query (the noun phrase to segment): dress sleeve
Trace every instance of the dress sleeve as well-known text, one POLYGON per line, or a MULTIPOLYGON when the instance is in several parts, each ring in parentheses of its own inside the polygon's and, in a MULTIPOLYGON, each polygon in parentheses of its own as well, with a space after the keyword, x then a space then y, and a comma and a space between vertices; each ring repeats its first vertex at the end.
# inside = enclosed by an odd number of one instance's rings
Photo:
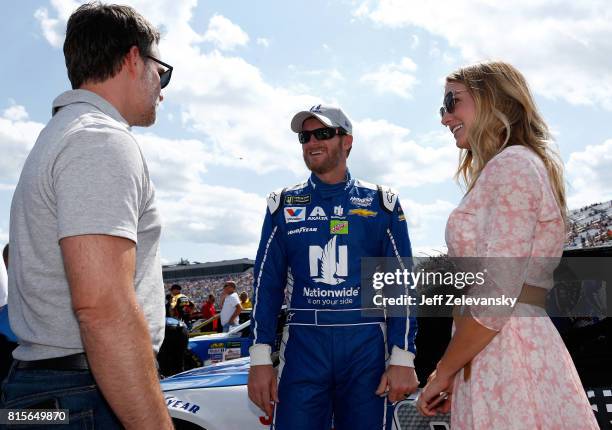
POLYGON ((478 258, 477 265, 484 273, 484 284, 471 286, 467 295, 472 297, 498 299, 498 303, 483 305, 468 305, 471 315, 481 324, 490 329, 499 331, 507 321, 514 307, 500 300, 504 298, 519 298, 525 279, 535 240, 534 236, 542 203, 542 186, 543 178, 532 160, 515 154, 498 156, 489 162, 474 186, 477 227, 477 254, 478 258))

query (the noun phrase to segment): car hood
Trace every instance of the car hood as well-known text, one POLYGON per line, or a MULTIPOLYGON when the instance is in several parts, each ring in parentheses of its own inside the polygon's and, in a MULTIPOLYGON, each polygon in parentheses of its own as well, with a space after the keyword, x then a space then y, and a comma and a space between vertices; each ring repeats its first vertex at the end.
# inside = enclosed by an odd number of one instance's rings
POLYGON ((250 357, 241 358, 194 369, 172 376, 161 381, 161 387, 164 392, 187 389, 206 388, 247 385, 248 373, 250 365, 250 357))
POLYGON ((226 333, 214 333, 216 334, 201 335, 190 338, 190 342, 195 341, 208 341, 228 338, 228 339, 232 338, 226 333))

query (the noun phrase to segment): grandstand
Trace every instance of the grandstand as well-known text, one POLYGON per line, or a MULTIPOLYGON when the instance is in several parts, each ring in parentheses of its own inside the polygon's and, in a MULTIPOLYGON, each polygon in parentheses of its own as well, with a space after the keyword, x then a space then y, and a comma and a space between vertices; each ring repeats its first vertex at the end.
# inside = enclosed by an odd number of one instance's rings
POLYGON ((571 210, 569 214, 569 230, 565 249, 570 250, 595 247, 608 246, 612 245, 612 200, 606 202, 593 204, 579 209, 571 210))
POLYGON ((171 284, 179 284, 182 288, 181 292, 191 299, 199 310, 203 301, 207 299, 208 295, 213 294, 219 300, 222 287, 225 281, 232 280, 237 283, 237 292, 246 291, 250 297, 252 293, 254 260, 244 258, 241 259, 202 263, 194 263, 184 260, 177 264, 163 266, 162 270, 166 294, 168 294, 171 284))

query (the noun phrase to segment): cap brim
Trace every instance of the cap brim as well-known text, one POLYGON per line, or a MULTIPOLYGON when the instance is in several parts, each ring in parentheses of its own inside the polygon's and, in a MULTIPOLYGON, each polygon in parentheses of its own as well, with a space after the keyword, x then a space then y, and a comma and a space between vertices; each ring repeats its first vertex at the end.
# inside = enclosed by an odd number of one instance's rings
POLYGON ((330 127, 334 126, 332 122, 327 118, 321 115, 308 111, 301 111, 296 114, 291 121, 291 130, 296 133, 302 132, 303 128, 303 123, 307 118, 313 117, 317 119, 327 126, 330 127))

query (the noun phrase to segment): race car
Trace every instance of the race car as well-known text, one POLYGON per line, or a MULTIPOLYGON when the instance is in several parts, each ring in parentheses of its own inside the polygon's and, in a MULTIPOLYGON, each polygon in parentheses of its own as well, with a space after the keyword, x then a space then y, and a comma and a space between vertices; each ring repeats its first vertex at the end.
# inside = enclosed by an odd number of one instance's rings
MULTIPOLYGON (((262 430, 270 427, 271 421, 258 407, 248 399, 247 384, 250 357, 245 357, 192 370, 162 380, 161 384, 169 412, 177 430, 200 430, 255 429, 262 430)), ((393 429, 398 430, 408 429, 423 430, 448 430, 450 426, 450 414, 439 415, 432 418, 421 417, 414 406, 416 394, 395 404, 393 408, 393 429)))
POLYGON ((206 365, 248 356, 248 351, 250 344, 249 336, 250 332, 250 320, 247 320, 226 333, 216 333, 198 336, 190 338, 188 344, 188 350, 193 362, 200 365, 206 365))
MULTIPOLYGON (((241 313, 238 326, 232 329, 227 333, 215 333, 193 336, 193 331, 190 333, 185 364, 187 370, 193 368, 248 356, 250 343, 250 310, 241 313)), ((282 329, 284 325, 286 317, 286 310, 284 306, 278 316, 277 335, 273 352, 279 351, 282 335, 282 329)))

